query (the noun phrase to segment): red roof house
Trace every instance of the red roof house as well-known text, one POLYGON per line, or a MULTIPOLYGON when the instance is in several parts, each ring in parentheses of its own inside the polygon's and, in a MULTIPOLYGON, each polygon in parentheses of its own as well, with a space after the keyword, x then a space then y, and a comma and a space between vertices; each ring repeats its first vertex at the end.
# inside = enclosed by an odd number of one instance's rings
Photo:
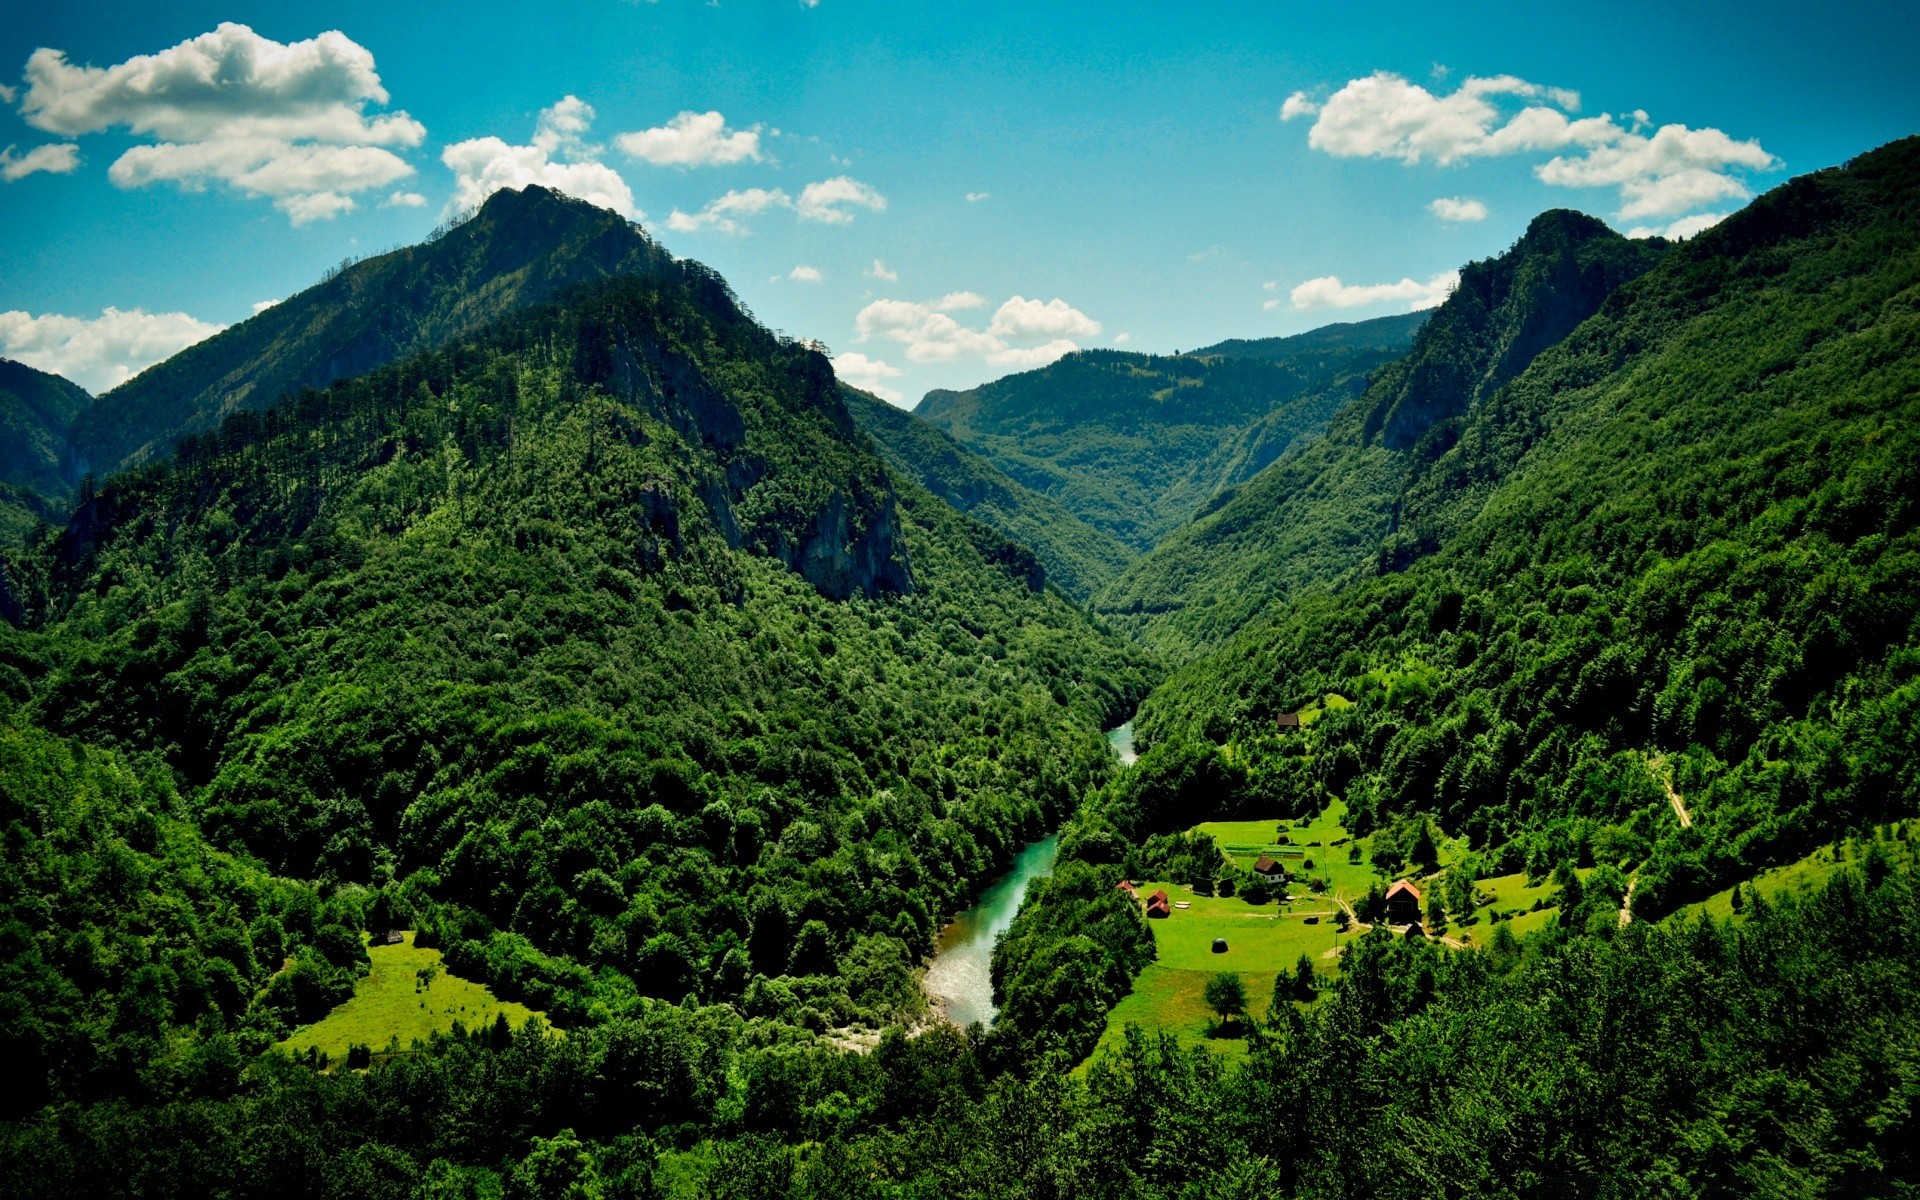
POLYGON ((1170 904, 1168 896, 1164 889, 1155 891, 1147 900, 1146 909, 1146 915, 1150 918, 1167 918, 1170 914, 1170 904))
POLYGON ((1388 922, 1396 925, 1417 924, 1421 919, 1421 893, 1410 881, 1402 880, 1393 884, 1386 893, 1385 902, 1388 922))

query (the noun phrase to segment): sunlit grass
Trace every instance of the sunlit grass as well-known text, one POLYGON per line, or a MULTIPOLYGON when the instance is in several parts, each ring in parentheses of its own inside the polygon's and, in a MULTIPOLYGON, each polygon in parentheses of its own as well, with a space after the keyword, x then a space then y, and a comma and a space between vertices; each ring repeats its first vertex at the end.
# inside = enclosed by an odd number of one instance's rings
POLYGON ((296 1030, 280 1047, 298 1054, 315 1047, 337 1061, 354 1045, 364 1045, 377 1052, 394 1045, 403 1050, 435 1033, 450 1032, 457 1022, 469 1030, 491 1026, 502 1012, 516 1029, 535 1013, 522 1004, 498 999, 486 986, 448 974, 439 950, 414 946, 415 932, 407 931, 402 944, 369 947, 372 971, 357 982, 353 996, 315 1023, 296 1030), (430 978, 423 982, 422 971, 430 972, 430 978))

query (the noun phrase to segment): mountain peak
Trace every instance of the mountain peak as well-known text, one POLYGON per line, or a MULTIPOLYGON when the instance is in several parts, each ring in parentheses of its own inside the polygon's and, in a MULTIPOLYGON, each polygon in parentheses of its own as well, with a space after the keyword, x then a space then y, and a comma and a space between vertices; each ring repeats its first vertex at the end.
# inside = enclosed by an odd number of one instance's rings
POLYGON ((616 275, 652 273, 673 260, 636 225, 615 213, 536 185, 493 193, 472 217, 429 241, 351 264, 285 301, 159 364, 101 397, 76 423, 65 464, 69 483, 90 472, 104 473, 169 454, 180 437, 213 428, 231 411, 263 409, 304 388, 319 388, 418 352, 437 348, 510 312, 540 303, 573 286, 616 275))

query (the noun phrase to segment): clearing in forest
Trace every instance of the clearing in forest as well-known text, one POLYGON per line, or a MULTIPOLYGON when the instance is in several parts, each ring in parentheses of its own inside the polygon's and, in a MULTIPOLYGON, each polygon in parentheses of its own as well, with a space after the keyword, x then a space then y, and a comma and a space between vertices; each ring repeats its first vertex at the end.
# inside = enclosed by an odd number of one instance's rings
POLYGON ((415 932, 406 931, 401 944, 370 946, 371 972, 357 982, 353 996, 315 1023, 296 1030, 280 1047, 299 1055, 315 1047, 338 1063, 353 1045, 364 1045, 377 1053, 396 1043, 403 1050, 435 1033, 450 1032, 457 1022, 469 1030, 491 1026, 502 1012, 515 1030, 536 1013, 520 1003, 500 1000, 486 986, 448 974, 439 950, 414 946, 415 932))

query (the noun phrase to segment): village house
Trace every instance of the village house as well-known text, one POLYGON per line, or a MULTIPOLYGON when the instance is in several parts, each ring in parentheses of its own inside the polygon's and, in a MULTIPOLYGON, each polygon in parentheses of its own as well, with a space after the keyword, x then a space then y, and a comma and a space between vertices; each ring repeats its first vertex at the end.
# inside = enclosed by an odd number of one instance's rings
POLYGON ((1268 855, 1263 854, 1258 857, 1253 866, 1253 871, 1257 874, 1284 882, 1288 876, 1285 868, 1279 861, 1268 855))
POLYGON ((1283 713, 1275 717, 1275 726, 1277 730, 1284 731, 1296 730, 1302 727, 1301 719, 1297 713, 1283 713))
POLYGON ((1388 923, 1395 925, 1418 924, 1421 919, 1421 893, 1410 881, 1402 880, 1394 883, 1386 893, 1385 904, 1388 923))
POLYGON ((1146 915, 1150 918, 1165 918, 1169 916, 1171 910, 1168 896, 1164 889, 1155 891, 1147 900, 1146 909, 1146 915))

